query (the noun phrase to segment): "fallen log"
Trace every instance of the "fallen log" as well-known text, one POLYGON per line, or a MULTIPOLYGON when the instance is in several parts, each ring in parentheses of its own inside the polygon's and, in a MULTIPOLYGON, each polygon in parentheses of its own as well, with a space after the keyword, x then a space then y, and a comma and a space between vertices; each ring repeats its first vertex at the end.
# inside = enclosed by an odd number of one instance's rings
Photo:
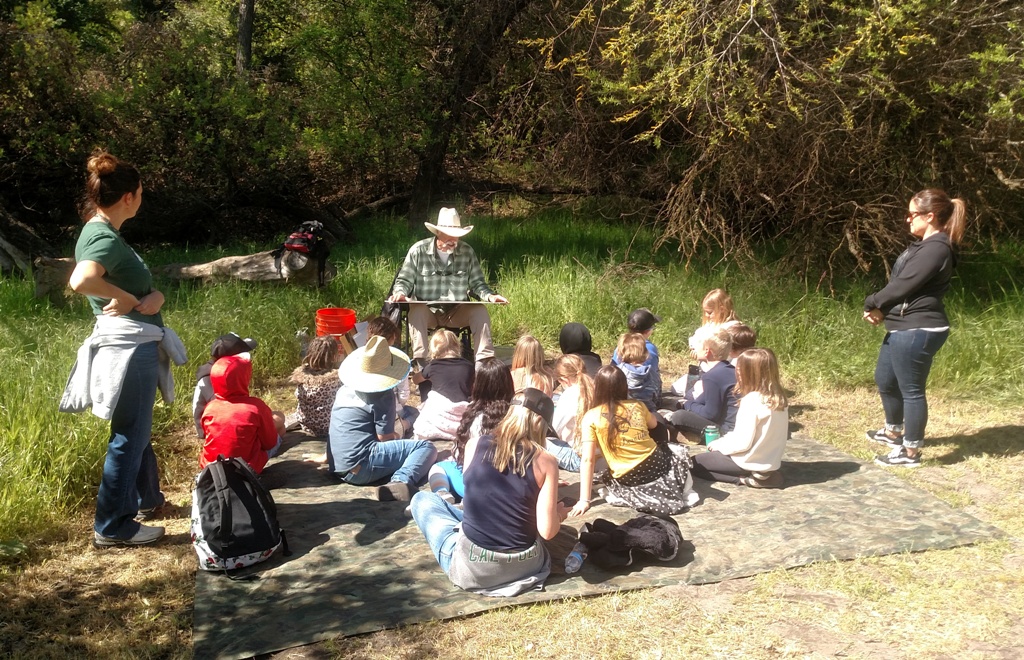
MULTIPOLYGON (((316 259, 295 251, 285 251, 278 263, 270 250, 249 255, 231 256, 200 264, 173 264, 152 268, 154 276, 175 281, 196 280, 209 283, 235 280, 257 282, 270 282, 277 281, 291 284, 318 285, 318 265, 316 259)), ((35 283, 35 298, 47 297, 54 306, 62 306, 66 303, 67 285, 75 263, 73 257, 59 258, 39 257, 34 261, 33 276, 35 283)), ((335 266, 328 261, 325 267, 325 282, 331 280, 337 273, 335 266)))
MULTIPOLYGON (((258 282, 280 281, 297 284, 317 285, 318 279, 318 265, 316 259, 295 251, 285 250, 279 262, 274 258, 272 250, 248 255, 225 257, 211 262, 200 264, 171 264, 152 269, 155 275, 173 280, 200 280, 207 283, 235 280, 258 282)), ((328 261, 325 268, 325 282, 331 280, 337 273, 336 267, 328 261)))

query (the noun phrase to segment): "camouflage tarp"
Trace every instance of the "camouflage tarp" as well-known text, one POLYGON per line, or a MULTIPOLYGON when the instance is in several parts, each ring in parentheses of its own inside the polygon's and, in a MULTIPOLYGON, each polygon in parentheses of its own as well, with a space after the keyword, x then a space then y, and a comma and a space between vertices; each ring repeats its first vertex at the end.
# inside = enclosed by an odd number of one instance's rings
MULTIPOLYGON (((254 581, 233 581, 224 575, 201 572, 197 575, 193 635, 195 656, 236 658, 260 654, 335 637, 351 635, 428 620, 459 617, 502 606, 680 583, 707 583, 811 563, 963 545, 1003 535, 999 530, 957 510, 889 473, 798 434, 789 443, 782 469, 787 481, 783 490, 761 490, 697 481, 703 502, 677 519, 687 545, 675 562, 634 566, 632 572, 606 573, 586 564, 579 574, 566 577, 561 566, 581 523, 600 517, 621 523, 638 514, 597 502, 584 518, 572 520, 549 546, 555 562, 545 590, 510 599, 481 597, 454 588, 437 565, 415 523, 404 514, 404 504, 372 501, 373 491, 332 482, 315 464, 302 461, 302 454, 322 451, 324 443, 294 433, 286 441, 287 450, 265 470, 264 479, 273 492, 293 555, 279 556, 245 571, 259 576, 254 581), (894 507, 916 515, 890 515, 894 507)), ((573 485, 561 488, 563 497, 578 495, 578 475, 562 473, 573 485)))

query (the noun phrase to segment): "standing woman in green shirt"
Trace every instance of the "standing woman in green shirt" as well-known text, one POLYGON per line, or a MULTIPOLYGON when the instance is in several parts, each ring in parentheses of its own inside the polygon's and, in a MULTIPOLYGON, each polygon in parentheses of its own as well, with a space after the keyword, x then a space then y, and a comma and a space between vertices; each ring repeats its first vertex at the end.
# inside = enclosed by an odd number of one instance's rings
POLYGON ((108 153, 99 151, 89 159, 86 192, 86 220, 75 248, 76 265, 69 281, 73 291, 86 296, 96 317, 95 329, 80 351, 61 406, 62 410, 80 410, 91 403, 93 413, 112 422, 98 498, 94 526, 94 546, 142 545, 162 538, 165 528, 144 525, 138 522, 163 504, 156 459, 151 442, 152 419, 158 380, 168 369, 159 349, 166 336, 160 311, 165 300, 163 294, 152 287, 152 275, 144 262, 119 234, 122 225, 137 214, 143 197, 139 170, 108 153), (76 375, 84 372, 77 395, 82 405, 69 404, 76 375))

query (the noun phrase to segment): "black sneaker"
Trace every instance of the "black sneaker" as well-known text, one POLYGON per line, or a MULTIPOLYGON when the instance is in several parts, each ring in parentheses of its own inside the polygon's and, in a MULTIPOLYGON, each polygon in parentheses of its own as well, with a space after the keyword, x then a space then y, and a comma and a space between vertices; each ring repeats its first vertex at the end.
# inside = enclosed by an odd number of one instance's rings
POLYGON ((866 430, 866 438, 871 441, 888 446, 893 448, 902 446, 903 438, 903 434, 889 430, 885 427, 875 430, 866 430))
POLYGON ((916 468, 921 466, 921 453, 919 452, 913 457, 909 456, 905 448, 901 445, 894 448, 889 454, 882 456, 877 456, 874 462, 879 465, 887 467, 897 467, 916 468))

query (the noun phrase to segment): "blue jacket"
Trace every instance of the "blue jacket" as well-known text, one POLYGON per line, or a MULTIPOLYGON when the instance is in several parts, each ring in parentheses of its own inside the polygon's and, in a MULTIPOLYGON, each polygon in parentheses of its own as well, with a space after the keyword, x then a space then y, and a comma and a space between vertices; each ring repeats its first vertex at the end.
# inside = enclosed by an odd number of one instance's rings
POLYGON ((715 422, 720 426, 723 435, 734 429, 738 407, 738 403, 733 391, 736 384, 736 378, 735 367, 728 361, 720 361, 709 370, 701 375, 700 379, 703 384, 703 390, 700 396, 695 398, 686 398, 683 403, 683 408, 715 422))

